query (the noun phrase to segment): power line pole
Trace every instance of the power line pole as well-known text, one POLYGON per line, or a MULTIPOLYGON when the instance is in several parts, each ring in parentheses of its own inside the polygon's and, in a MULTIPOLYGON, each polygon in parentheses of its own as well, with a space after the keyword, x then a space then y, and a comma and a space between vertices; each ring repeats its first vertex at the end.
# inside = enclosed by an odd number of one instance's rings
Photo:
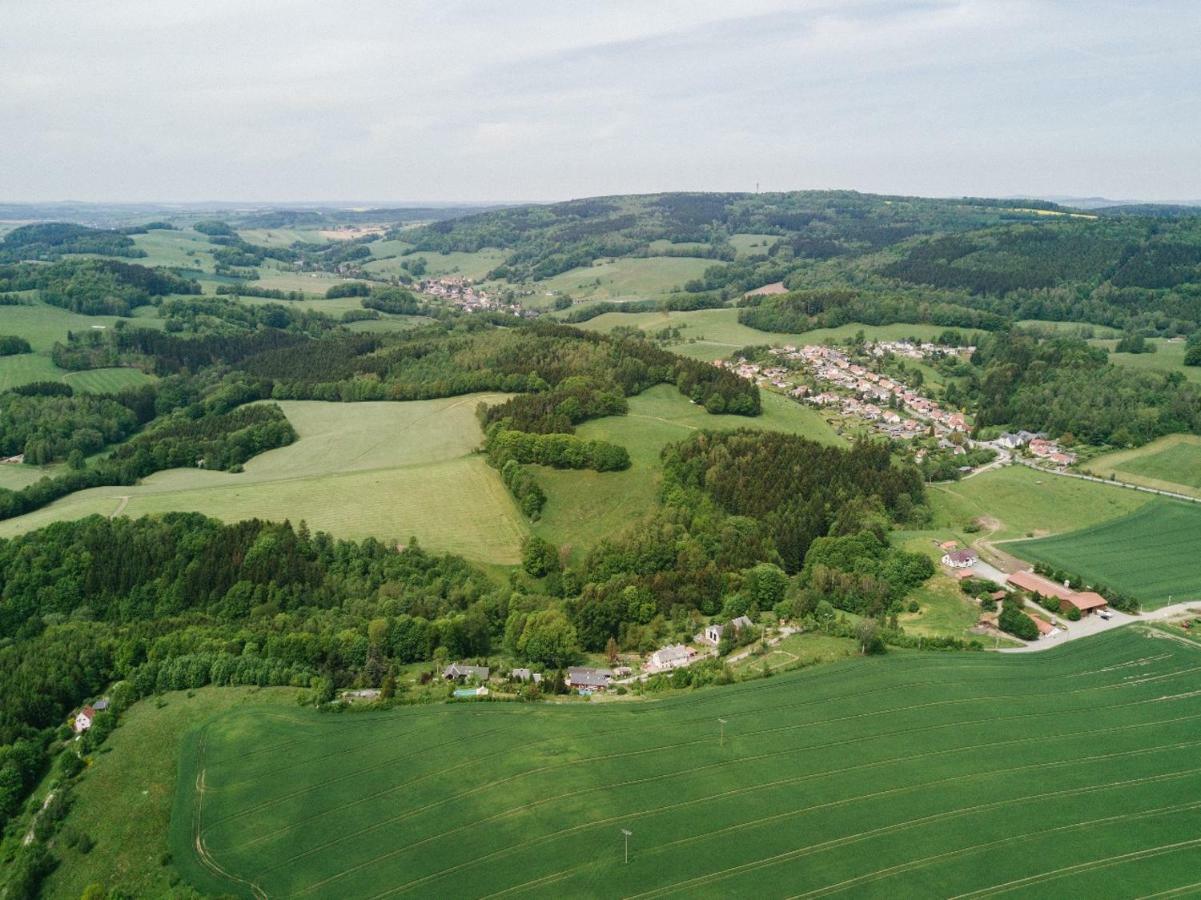
POLYGON ((724 727, 727 722, 724 718, 719 718, 718 721, 720 725, 720 741, 719 746, 724 748, 724 727))
POLYGON ((629 838, 632 834, 632 832, 622 828, 622 833, 624 837, 624 843, 625 847, 624 860, 625 864, 628 864, 628 850, 629 838))

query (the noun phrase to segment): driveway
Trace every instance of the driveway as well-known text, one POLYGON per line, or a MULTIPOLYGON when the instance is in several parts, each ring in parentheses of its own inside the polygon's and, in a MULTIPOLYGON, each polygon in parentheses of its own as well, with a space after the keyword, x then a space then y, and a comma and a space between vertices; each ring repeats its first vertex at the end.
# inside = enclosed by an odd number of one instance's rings
POLYGON ((1045 638, 1014 648, 1005 648, 997 651, 1003 653, 1019 653, 1038 652, 1051 649, 1059 644, 1105 632, 1124 625, 1139 622, 1165 621, 1186 612, 1194 612, 1201 618, 1201 601, 1191 601, 1172 605, 1138 615, 1131 615, 1114 610, 1110 619, 1106 621, 1096 614, 1085 617, 1077 622, 1068 622, 1061 616, 1056 617, 1064 631, 1052 638, 1045 638))

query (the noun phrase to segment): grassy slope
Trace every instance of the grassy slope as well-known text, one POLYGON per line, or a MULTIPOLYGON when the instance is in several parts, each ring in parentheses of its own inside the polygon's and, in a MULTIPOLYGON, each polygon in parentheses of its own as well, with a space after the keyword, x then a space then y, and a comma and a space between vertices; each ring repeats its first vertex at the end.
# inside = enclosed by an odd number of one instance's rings
POLYGON ((1105 584, 1137 598, 1150 608, 1201 597, 1201 505, 1158 499, 1127 516, 1080 530, 1039 540, 1017 542, 1006 545, 1006 550, 1028 559, 1042 561, 1105 584))
POLYGON ((587 422, 577 430, 582 437, 613 441, 628 448, 633 464, 628 471, 616 473, 561 471, 539 468, 537 478, 549 497, 542 521, 535 528, 539 534, 554 543, 579 550, 617 532, 646 513, 656 502, 661 472, 659 453, 665 444, 686 438, 695 429, 759 428, 801 434, 830 444, 841 441, 817 413, 778 394, 763 392, 764 415, 753 418, 709 414, 679 394, 673 386, 659 385, 629 400, 629 415, 587 422))
MULTIPOLYGON (((56 342, 65 340, 69 331, 84 332, 97 327, 110 328, 121 319, 111 316, 85 316, 35 301, 30 305, 0 307, 0 334, 21 336, 29 341, 34 352, 0 358, 0 391, 35 381, 67 381, 80 390, 109 390, 104 384, 118 384, 123 386, 145 380, 145 376, 130 370, 101 370, 94 375, 69 373, 55 365, 48 355, 56 342), (113 371, 121 371, 121 375, 113 375, 113 371)), ((161 321, 143 314, 136 318, 137 327, 161 327, 161 321)), ((142 313, 154 311, 147 308, 142 313)))
POLYGON ((1148 503, 1152 495, 1090 482, 1040 473, 1018 466, 1008 466, 951 484, 931 486, 929 493, 935 527, 968 542, 983 535, 1000 540, 1069 531, 1122 516, 1148 503), (963 525, 984 517, 986 534, 964 532, 963 525))
POLYGON ((204 688, 191 697, 182 692, 165 695, 162 707, 153 699, 136 704, 127 713, 79 785, 69 824, 96 840, 96 848, 86 857, 67 847, 58 848, 63 861, 44 886, 44 897, 78 898, 89 884, 119 885, 134 897, 167 896, 178 877, 161 859, 169 851, 168 834, 179 761, 180 736, 206 719, 234 709, 253 709, 258 716, 295 708, 296 688, 204 688))
MULTIPOLYGON (((1201 382, 1201 366, 1184 366, 1185 342, 1181 340, 1152 339, 1148 342, 1157 347, 1157 352, 1140 354, 1118 353, 1110 352, 1109 361, 1117 365, 1143 371, 1162 372, 1179 372, 1189 381, 1201 382)), ((1090 343, 1111 350, 1117 345, 1117 340, 1095 340, 1090 343)))
POLYGON ((816 329, 801 335, 758 331, 737 322, 738 309, 730 308, 681 312, 629 313, 606 313, 582 324, 583 328, 607 332, 617 326, 631 326, 652 332, 668 327, 680 327, 684 342, 669 349, 686 356, 709 360, 725 357, 747 345, 814 343, 851 337, 861 330, 871 339, 897 339, 913 335, 925 338, 935 337, 946 329, 935 326, 911 324, 901 324, 882 326, 847 325, 831 329, 816 329))
POLYGON ((1118 479, 1154 488, 1201 496, 1201 437, 1190 435, 1169 435, 1138 448, 1107 454, 1087 463, 1087 469, 1101 477, 1114 476, 1118 479))
POLYGON ((706 269, 718 263, 713 260, 691 257, 663 257, 602 259, 587 267, 574 268, 553 277, 523 286, 535 290, 535 299, 548 293, 567 293, 577 299, 596 300, 623 300, 644 299, 664 294, 703 274, 706 269))
POLYGON ((138 515, 192 509, 230 521, 248 518, 307 520, 310 526, 341 536, 404 540, 415 534, 424 545, 488 562, 514 563, 526 526, 493 469, 472 452, 482 440, 474 410, 477 403, 500 395, 473 395, 436 401, 350 404, 295 401, 281 404, 300 435, 298 443, 254 457, 241 475, 183 468, 154 474, 138 486, 97 488, 72 495, 38 511, 0 524, 0 535, 7 536, 57 521, 94 513, 138 515))
POLYGON ((504 250, 486 249, 471 253, 461 252, 443 254, 423 251, 407 256, 398 255, 410 249, 411 245, 398 241, 378 241, 369 245, 376 259, 366 263, 363 268, 374 275, 381 276, 395 275, 402 271, 400 264, 422 258, 426 260, 426 277, 452 276, 469 278, 474 281, 482 280, 487 273, 502 263, 508 254, 504 250))
POLYGON ((954 895, 1017 881, 1044 895, 1080 897, 1154 892, 1193 883, 1201 857, 1197 757, 1201 696, 1194 691, 1198 649, 1126 629, 1034 656, 891 654, 643 704, 463 705, 335 717, 295 708, 268 715, 249 708, 234 710, 189 735, 171 835, 176 862, 201 888, 247 896, 250 880, 272 895, 350 898, 376 895, 471 896, 508 889, 525 896, 782 896, 836 887, 864 896, 954 895), (240 882, 201 867, 195 853, 196 817, 210 859, 240 882), (622 827, 633 831, 629 865, 622 863, 622 827), (717 742, 717 717, 727 718, 725 746, 717 742), (198 780, 204 787, 202 809, 196 807, 198 780))

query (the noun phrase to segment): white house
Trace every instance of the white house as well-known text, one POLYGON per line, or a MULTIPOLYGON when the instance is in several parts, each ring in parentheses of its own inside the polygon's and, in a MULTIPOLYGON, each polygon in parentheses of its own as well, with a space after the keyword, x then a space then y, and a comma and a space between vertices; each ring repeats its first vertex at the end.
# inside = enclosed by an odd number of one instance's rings
POLYGON ((942 556, 941 560, 943 564, 951 568, 961 569, 970 567, 974 565, 978 562, 978 555, 973 551, 969 549, 950 551, 942 556))
POLYGON ((650 658, 650 667, 661 670, 676 668, 687 665, 694 654, 689 648, 682 644, 668 646, 655 651, 650 658))
POLYGON ((78 734, 82 733, 90 728, 96 715, 96 710, 90 706, 85 706, 76 715, 73 724, 73 730, 78 734))

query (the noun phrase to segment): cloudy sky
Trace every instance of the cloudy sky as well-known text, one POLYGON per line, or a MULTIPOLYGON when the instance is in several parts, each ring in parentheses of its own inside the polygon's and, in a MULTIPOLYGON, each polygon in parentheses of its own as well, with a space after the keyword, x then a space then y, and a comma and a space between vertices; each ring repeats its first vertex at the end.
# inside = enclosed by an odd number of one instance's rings
POLYGON ((623 192, 832 188, 930 195, 1066 195, 1171 200, 1201 197, 1201 2, 1055 0, 813 0, 640 0, 584 3, 543 0, 103 0, 0 0, 0 200, 540 200, 623 192))

